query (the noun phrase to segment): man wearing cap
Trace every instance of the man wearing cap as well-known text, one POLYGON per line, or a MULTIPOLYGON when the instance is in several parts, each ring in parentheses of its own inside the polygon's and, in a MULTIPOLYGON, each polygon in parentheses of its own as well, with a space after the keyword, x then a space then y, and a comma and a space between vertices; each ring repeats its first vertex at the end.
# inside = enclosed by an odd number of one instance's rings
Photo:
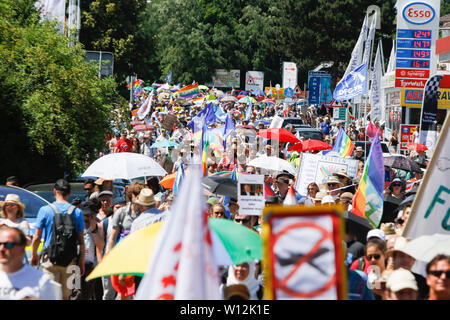
POLYGON ((105 191, 100 192, 98 196, 98 199, 101 206, 98 212, 97 217, 98 221, 100 221, 106 218, 113 213, 109 209, 112 208, 112 204, 113 192, 108 190, 103 190, 105 191))
POLYGON ((156 208, 156 203, 153 192, 150 188, 145 188, 140 191, 139 197, 134 202, 139 205, 141 214, 133 222, 131 226, 131 233, 144 227, 162 220, 166 218, 166 213, 156 208))
POLYGON ((333 175, 336 176, 343 185, 344 186, 349 186, 343 189, 342 188, 342 192, 348 192, 353 194, 356 192, 355 187, 356 186, 350 186, 354 183, 352 183, 352 178, 349 176, 348 175, 346 170, 345 169, 341 169, 340 171, 334 173, 333 175))
POLYGON ((386 300, 417 300, 419 296, 419 292, 418 286, 413 274, 408 270, 401 268, 396 270, 390 274, 388 279, 386 283, 387 292, 385 295, 386 300))
POLYGON ((150 148, 153 143, 153 141, 150 132, 146 132, 143 138, 143 143, 141 144, 141 148, 140 153, 152 158, 154 158, 156 154, 156 148, 150 148))
MULTIPOLYGON (((276 176, 274 186, 276 190, 276 194, 279 198, 281 203, 284 201, 290 185, 294 183, 293 181, 294 177, 293 175, 289 173, 284 172, 282 173, 281 173, 276 176)), ((306 198, 301 195, 295 190, 294 189, 296 198, 298 204, 304 203, 306 199, 306 198)))
POLYGON ((365 162, 364 161, 364 149, 361 147, 359 146, 355 148, 355 153, 353 157, 351 158, 354 159, 361 161, 365 162))
POLYGON ((123 130, 121 134, 121 137, 117 142, 115 146, 114 153, 129 152, 131 152, 133 146, 131 140, 127 138, 127 131, 123 130))
POLYGON ((339 197, 342 192, 343 192, 341 188, 343 187, 343 185, 336 176, 329 176, 327 180, 326 184, 328 188, 328 194, 330 195, 335 199, 339 197))
MULTIPOLYGON (((39 259, 37 252, 43 232, 45 237, 44 242, 44 253, 49 246, 52 236, 53 219, 55 215, 55 211, 49 204, 39 209, 36 221, 36 231, 32 241, 32 251, 31 266, 38 266, 39 259)), ((70 290, 67 286, 68 278, 73 275, 73 264, 75 266, 76 258, 66 267, 52 264, 45 253, 41 265, 44 272, 48 273, 53 280, 61 284, 64 299, 67 300, 70 294, 70 290)), ((62 214, 66 214, 72 205, 68 202, 71 192, 71 186, 65 179, 60 179, 55 182, 53 192, 55 199, 53 204, 62 214)), ((75 222, 75 230, 78 237, 79 253, 78 265, 80 269, 80 276, 84 275, 85 259, 84 232, 85 226, 83 214, 80 209, 76 208, 72 212, 75 222)))
POLYGON ((400 236, 396 238, 393 249, 387 250, 385 255, 392 260, 394 270, 403 269, 410 271, 414 278, 417 284, 418 288, 418 297, 420 300, 425 299, 428 295, 429 288, 426 283, 426 279, 419 274, 412 272, 412 268, 416 260, 411 256, 403 251, 404 248, 411 239, 405 238, 400 236))

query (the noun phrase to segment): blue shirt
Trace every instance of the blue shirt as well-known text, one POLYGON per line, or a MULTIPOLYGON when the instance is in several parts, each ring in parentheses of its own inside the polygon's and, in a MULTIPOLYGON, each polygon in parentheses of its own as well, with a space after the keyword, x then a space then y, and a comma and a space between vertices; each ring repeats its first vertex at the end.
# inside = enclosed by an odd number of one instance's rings
POLYGON ((139 214, 139 217, 134 220, 131 226, 130 233, 160 221, 166 218, 167 212, 168 211, 163 211, 156 208, 151 208, 139 214))
POLYGON ((330 134, 331 125, 329 123, 325 122, 324 121, 321 125, 321 129, 323 133, 323 134, 328 135, 330 134))
POLYGON ((367 283, 368 279, 367 275, 363 272, 359 270, 355 270, 347 269, 348 275, 348 300, 375 300, 372 290, 368 288, 367 283))
MULTIPOLYGON (((52 235, 52 230, 53 220, 55 212, 51 206, 47 205, 40 208, 36 220, 36 228, 43 229, 44 249, 45 249, 49 246, 52 235)), ((75 221, 75 232, 83 231, 85 228, 84 219, 82 211, 78 207, 71 213, 74 217, 75 221)), ((67 212, 71 205, 71 203, 56 202, 52 202, 58 209, 62 213, 67 213, 67 212)))

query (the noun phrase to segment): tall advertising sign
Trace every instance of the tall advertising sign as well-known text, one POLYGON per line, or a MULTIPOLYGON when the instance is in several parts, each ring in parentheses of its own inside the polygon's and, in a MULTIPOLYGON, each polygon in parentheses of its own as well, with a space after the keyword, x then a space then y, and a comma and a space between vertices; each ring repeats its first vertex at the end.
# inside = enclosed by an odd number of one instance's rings
POLYGON ((294 88, 297 84, 297 67, 295 63, 291 62, 283 62, 283 76, 282 87, 285 88, 294 88))
POLYGON ((216 69, 215 75, 213 77, 213 83, 214 87, 225 88, 239 88, 240 86, 240 70, 233 69, 231 70, 220 69, 216 69))
POLYGON ((333 98, 332 96, 331 85, 331 76, 328 72, 322 71, 308 71, 308 92, 309 90, 308 99, 308 104, 330 104, 333 98))
POLYGON ((440 0, 428 0, 425 2, 410 0, 398 0, 397 5, 397 44, 395 82, 395 87, 400 88, 425 88, 426 80, 435 74, 437 67, 437 57, 435 53, 436 40, 438 39, 439 35, 440 0))

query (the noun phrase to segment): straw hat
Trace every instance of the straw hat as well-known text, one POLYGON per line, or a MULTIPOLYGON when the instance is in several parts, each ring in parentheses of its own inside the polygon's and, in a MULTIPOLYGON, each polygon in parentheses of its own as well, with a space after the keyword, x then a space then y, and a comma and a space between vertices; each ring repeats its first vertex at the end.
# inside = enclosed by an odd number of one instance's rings
POLYGON ((395 227, 393 223, 382 223, 380 227, 380 229, 384 232, 386 236, 391 235, 397 235, 397 233, 395 229, 395 227))
POLYGON ((137 204, 144 206, 152 206, 156 204, 155 198, 152 190, 148 188, 145 188, 140 191, 138 198, 135 202, 137 204))
POLYGON ((239 299, 245 300, 249 300, 250 296, 249 290, 248 289, 246 285, 242 284, 236 284, 234 285, 230 285, 225 287, 224 290, 224 298, 227 300, 235 300, 239 299))
POLYGON ((351 180, 352 178, 348 176, 347 171, 344 169, 342 169, 332 175, 340 177, 345 177, 351 180))
POLYGON ((339 185, 339 187, 343 187, 344 185, 339 180, 336 176, 332 176, 328 177, 326 184, 335 183, 339 185))
POLYGON ((7 194, 5 200, 0 202, 0 205, 3 207, 5 203, 14 203, 18 205, 23 209, 21 210, 25 210, 25 204, 22 203, 20 198, 19 195, 15 194, 7 194))
POLYGON ((327 194, 322 192, 317 192, 314 199, 312 200, 317 201, 322 201, 322 200, 326 195, 327 197, 327 194))

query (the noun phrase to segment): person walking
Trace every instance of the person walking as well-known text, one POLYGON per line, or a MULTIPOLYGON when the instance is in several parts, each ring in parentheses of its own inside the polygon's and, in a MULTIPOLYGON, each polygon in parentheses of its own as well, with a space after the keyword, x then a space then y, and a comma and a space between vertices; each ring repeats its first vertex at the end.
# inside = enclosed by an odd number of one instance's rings
POLYGON ((73 266, 77 264, 80 271, 79 275, 83 276, 85 268, 85 257, 84 234, 85 225, 82 211, 68 202, 71 192, 71 186, 65 179, 60 179, 56 181, 53 190, 55 200, 52 204, 41 207, 38 213, 36 221, 36 231, 32 243, 32 253, 31 266, 37 266, 39 262, 39 258, 37 254, 37 250, 39 246, 42 235, 44 235, 44 250, 41 264, 43 271, 50 275, 51 279, 62 285, 63 299, 68 301, 71 292, 68 286, 68 280, 72 275, 73 266), (75 236, 73 235, 74 240, 79 247, 79 257, 77 257, 76 246, 74 252, 62 252, 67 257, 73 257, 67 266, 55 264, 50 260, 49 253, 49 248, 56 245, 53 238, 54 226, 54 219, 57 213, 64 215, 71 214, 73 218, 75 236))

